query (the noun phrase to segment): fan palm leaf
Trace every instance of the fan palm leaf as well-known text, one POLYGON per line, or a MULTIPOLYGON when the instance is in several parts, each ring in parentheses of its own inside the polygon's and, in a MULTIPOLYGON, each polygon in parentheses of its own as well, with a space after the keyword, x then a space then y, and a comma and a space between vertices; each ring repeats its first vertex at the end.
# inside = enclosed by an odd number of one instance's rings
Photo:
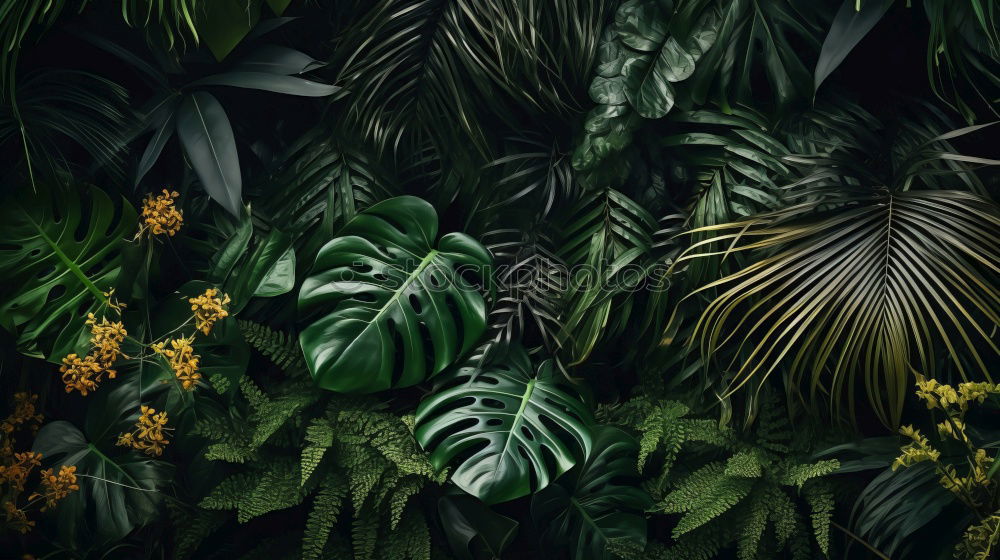
POLYGON ((853 395, 861 382, 879 418, 888 425, 897 425, 912 370, 932 375, 939 365, 940 350, 962 378, 990 377, 988 364, 1000 354, 992 331, 1000 322, 1000 291, 995 287, 1000 259, 1000 213, 991 201, 964 191, 863 192, 859 189, 822 202, 805 202, 749 220, 697 229, 721 233, 717 237, 694 245, 679 261, 710 255, 749 251, 760 257, 746 268, 697 290, 720 289, 699 320, 693 340, 700 342, 703 356, 714 356, 725 343, 738 346, 728 366, 736 373, 731 392, 758 376, 768 376, 787 363, 790 385, 795 388, 802 377, 809 377, 810 398, 829 393, 834 404, 846 392, 854 415, 853 395), (718 242, 725 248, 704 252, 699 247, 718 242))

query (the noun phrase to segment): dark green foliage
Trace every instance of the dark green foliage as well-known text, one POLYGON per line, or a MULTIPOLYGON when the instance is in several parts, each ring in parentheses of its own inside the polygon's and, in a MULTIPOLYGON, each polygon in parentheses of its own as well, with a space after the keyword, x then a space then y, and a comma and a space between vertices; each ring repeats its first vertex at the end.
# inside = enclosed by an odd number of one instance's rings
POLYGON ((719 425, 716 420, 692 418, 687 407, 675 401, 655 401, 639 398, 605 412, 609 421, 631 427, 641 433, 637 464, 648 477, 645 485, 655 502, 652 511, 677 515, 671 534, 675 542, 669 549, 670 558, 710 558, 724 548, 735 548, 738 559, 770 558, 785 549, 793 558, 815 558, 817 554, 828 555, 830 547, 830 526, 834 503, 833 488, 822 478, 837 470, 839 463, 835 460, 814 461, 808 458, 808 434, 791 432, 791 425, 774 398, 764 398, 754 428, 745 433, 719 425))
POLYGON ((34 196, 6 197, 0 209, 0 235, 4 240, 0 253, 0 264, 7 278, 0 292, 0 305, 3 326, 16 333, 21 352, 55 361, 72 352, 85 353, 87 338, 84 322, 88 313, 106 307, 107 298, 102 294, 118 286, 126 237, 130 236, 135 224, 135 211, 124 201, 117 202, 97 188, 67 187, 40 187, 34 196))
MULTIPOLYGON (((337 544, 329 535, 339 524, 351 524, 351 531, 338 537, 352 544, 355 558, 383 558, 390 550, 400 558, 428 558, 428 539, 422 518, 411 500, 425 484, 442 482, 414 441, 409 421, 386 411, 377 399, 341 396, 318 391, 292 359, 288 378, 268 386, 267 393, 247 378, 242 381, 241 390, 248 407, 230 420, 231 425, 199 424, 197 430, 214 442, 205 450, 208 458, 242 465, 239 471, 225 479, 199 503, 203 509, 235 509, 240 522, 308 502, 310 510, 302 535, 301 545, 304 558, 325 558, 327 547, 337 544)), ((289 336, 252 323, 242 323, 242 330, 250 334, 247 340, 263 353, 280 361, 287 355, 289 336)))
MULTIPOLYGON (((1000 477, 991 409, 961 411, 971 439, 949 438, 939 457, 910 443, 903 461, 952 459, 971 441, 984 442, 956 470, 976 492, 943 490, 939 464, 899 468, 896 427, 920 413, 913 381, 932 378, 978 400, 997 363, 1000 312, 995 108, 1000 95, 1000 10, 985 0, 344 0, 336 2, 273 0, 0 1, 0 246, 0 555, 90 559, 649 559, 940 557, 981 552, 995 540, 994 499, 966 506, 1000 477), (158 411, 164 439, 147 455, 136 422, 150 407, 158 411), (39 470, 75 464, 78 488, 58 497, 39 470), (28 428, 37 412, 48 422, 36 434, 28 428), (21 451, 43 451, 39 467, 21 451)), ((957 426, 922 426, 931 441, 957 426)))

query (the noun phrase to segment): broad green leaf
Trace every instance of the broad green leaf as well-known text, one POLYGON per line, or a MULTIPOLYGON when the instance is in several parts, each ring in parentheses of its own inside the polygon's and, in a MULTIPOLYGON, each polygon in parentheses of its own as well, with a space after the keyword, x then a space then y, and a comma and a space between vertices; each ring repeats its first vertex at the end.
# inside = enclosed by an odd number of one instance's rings
POLYGON ((240 216, 242 189, 242 178, 235 140, 229 120, 222 106, 214 96, 205 92, 193 92, 182 102, 177 115, 177 131, 187 156, 202 185, 210 197, 235 216, 240 216))
POLYGON ((278 45, 263 45, 244 57, 234 66, 234 70, 249 72, 289 75, 299 74, 322 67, 326 64, 316 60, 301 51, 278 45))
POLYGON ((196 26, 202 39, 209 48, 217 60, 222 61, 248 34, 260 18, 261 4, 260 0, 213 0, 205 4, 205 9, 199 11, 199 17, 196 26))
POLYGON ((323 97, 331 95, 342 89, 337 86, 316 82, 293 76, 255 71, 234 71, 210 76, 192 82, 188 86, 227 86, 252 89, 299 96, 312 97, 323 97))
POLYGON ((464 495, 443 496, 438 503, 438 509, 445 535, 453 553, 461 560, 473 560, 481 558, 499 559, 503 557, 504 550, 510 545, 517 533, 518 521, 492 511, 487 505, 473 497, 464 495))
POLYGON ((154 132, 139 162, 134 183, 137 186, 157 161, 165 146, 174 133, 175 129, 177 101, 172 97, 162 103, 164 104, 156 112, 155 118, 158 123, 154 128, 154 132))
POLYGON ((33 450, 42 454, 44 463, 57 469, 62 465, 75 465, 80 490, 72 493, 60 503, 57 512, 60 539, 65 544, 96 539, 98 543, 109 543, 123 538, 134 529, 151 521, 157 516, 161 497, 159 489, 170 481, 172 467, 167 463, 114 446, 114 435, 100 441, 90 440, 78 429, 67 421, 55 421, 43 426, 35 439, 33 450))
MULTIPOLYGON (((190 336, 195 333, 194 351, 201 356, 200 369, 206 380, 221 392, 231 392, 235 390, 249 363, 250 353, 249 347, 235 323, 235 299, 229 306, 230 316, 216 323, 208 336, 195 329, 193 323, 179 333, 175 327, 184 323, 192 316, 191 306, 187 299, 204 293, 208 288, 219 288, 219 286, 202 281, 191 281, 179 287, 177 291, 164 298, 154 311, 152 329, 152 335, 158 339, 168 336, 190 336)), ((191 392, 179 390, 179 385, 173 382, 173 376, 168 374, 165 378, 176 391, 185 407, 192 406, 194 401, 191 392)), ((149 378, 144 376, 144 382, 149 378)))
POLYGON ((358 214, 341 229, 341 236, 327 243, 320 251, 299 292, 299 310, 309 323, 300 333, 300 340, 310 371, 320 387, 341 392, 371 392, 416 384, 444 369, 475 344, 486 328, 486 304, 473 282, 483 284, 490 274, 491 256, 477 241, 462 233, 450 233, 438 239, 438 219, 432 206, 419 198, 404 196, 383 201, 358 214))
POLYGON ((882 18, 892 5, 895 0, 869 0, 863 3, 860 10, 856 10, 856 0, 844 0, 831 26, 822 46, 814 74, 814 90, 818 90, 821 84, 842 62, 854 48, 875 26, 882 18))
POLYGON ((266 0, 268 5, 274 13, 276 15, 280 16, 287 8, 291 2, 291 0, 266 0))
POLYGON ((542 531, 542 539, 554 549, 568 551, 572 559, 581 560, 611 558, 605 547, 613 539, 626 539, 641 548, 645 546, 647 529, 644 511, 653 505, 648 494, 638 486, 639 475, 636 470, 637 444, 631 436, 620 429, 602 425, 593 430, 593 444, 587 459, 557 481, 533 496, 531 504, 531 516, 542 531))
POLYGON ((96 188, 68 186, 46 188, 40 187, 36 194, 26 187, 6 198, 0 207, 0 266, 5 280, 0 285, 0 314, 16 336, 19 350, 24 353, 57 361, 67 353, 85 351, 89 337, 84 322, 89 311, 95 311, 105 300, 103 293, 116 286, 121 272, 121 251, 127 239, 133 236, 137 228, 136 213, 127 201, 121 200, 119 210, 105 193, 96 188))
POLYGON ((445 388, 424 399, 417 410, 415 438, 430 454, 430 461, 439 471, 460 458, 450 479, 465 491, 490 504, 513 500, 548 486, 551 481, 575 465, 578 457, 585 456, 592 447, 590 427, 592 420, 589 410, 579 398, 567 392, 555 376, 551 362, 547 361, 539 367, 537 375, 533 375, 531 361, 522 347, 514 345, 506 356, 496 356, 488 362, 483 355, 474 355, 445 379, 445 388))
POLYGON ((224 289, 233 299, 231 311, 235 313, 243 309, 253 297, 271 297, 287 293, 294 287, 295 277, 295 254, 292 248, 292 237, 276 229, 272 229, 266 237, 260 240, 255 248, 238 266, 224 284, 224 289))

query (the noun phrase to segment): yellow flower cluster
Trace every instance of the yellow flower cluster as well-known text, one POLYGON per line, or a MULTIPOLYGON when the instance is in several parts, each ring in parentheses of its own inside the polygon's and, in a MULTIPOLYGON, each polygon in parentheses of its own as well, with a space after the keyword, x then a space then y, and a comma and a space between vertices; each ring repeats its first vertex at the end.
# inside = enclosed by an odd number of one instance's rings
MULTIPOLYGON (((87 355, 81 358, 76 354, 72 353, 62 359, 63 364, 59 369, 67 393, 77 390, 84 396, 97 389, 97 383, 101 380, 104 370, 100 363, 92 355, 87 355)), ((109 378, 114 378, 115 373, 113 369, 109 374, 109 378)))
POLYGON ((0 465, 0 481, 12 488, 17 492, 23 491, 28 477, 33 468, 40 465, 41 454, 29 451, 28 452, 14 453, 13 462, 4 465, 0 465))
POLYGON ((19 392, 14 394, 14 409, 10 416, 0 422, 0 432, 10 434, 24 425, 34 424, 35 431, 43 419, 42 415, 36 413, 36 404, 39 395, 30 395, 25 392, 19 392))
POLYGON ((218 290, 214 288, 209 288, 205 293, 188 300, 191 306, 196 322, 196 328, 206 335, 210 333, 211 329, 215 322, 228 316, 228 311, 223 307, 231 302, 229 295, 223 294, 221 298, 217 296, 218 290))
POLYGON ((992 458, 987 455, 985 449, 977 449, 970 462, 970 467, 968 471, 968 476, 959 476, 954 466, 950 465, 943 465, 940 483, 944 488, 960 496, 971 497, 973 504, 979 505, 980 501, 978 497, 982 491, 992 484, 988 476, 989 468, 993 462, 992 458))
POLYGON ((153 235, 159 235, 166 234, 173 237, 181 228, 183 221, 182 213, 176 209, 174 199, 179 196, 179 192, 163 189, 163 194, 155 197, 150 193, 143 202, 141 217, 143 223, 137 237, 148 231, 153 235))
POLYGON ((166 357, 168 362, 176 377, 185 390, 193 390, 197 381, 202 377, 198 370, 200 357, 194 353, 192 344, 194 337, 185 338, 183 337, 151 345, 154 351, 166 357), (168 343, 170 347, 166 348, 168 343))
POLYGON ((36 522, 27 519, 26 512, 22 509, 17 507, 13 501, 4 501, 3 506, 6 523, 10 528, 23 534, 29 532, 36 522))
POLYGON ((913 441, 900 449, 902 454, 896 458, 892 465, 893 472, 900 467, 908 467, 914 464, 926 461, 936 462, 940 456, 940 452, 934 449, 930 444, 926 437, 922 436, 919 431, 911 426, 905 426, 900 429, 900 434, 911 439, 913 441))
POLYGON ((90 327, 92 336, 90 340, 95 358, 106 368, 112 378, 114 371, 109 369, 122 353, 120 346, 128 334, 122 322, 109 322, 104 316, 99 323, 91 312, 86 323, 90 327))
POLYGON ((165 448, 169 443, 164 432, 169 430, 166 426, 168 419, 166 411, 157 413, 152 407, 141 405, 141 412, 133 432, 119 434, 117 445, 131 447, 152 456, 160 456, 165 448))
POLYGON ((91 312, 86 322, 91 331, 90 343, 92 347, 91 353, 81 358, 77 354, 72 353, 63 358, 60 370, 67 394, 77 389, 83 397, 95 389, 105 373, 113 380, 117 373, 112 367, 119 356, 127 357, 122 352, 120 346, 128 334, 122 322, 109 322, 104 316, 99 322, 91 312))
POLYGON ((52 468, 41 471, 41 486, 43 491, 40 493, 35 493, 29 496, 29 500, 44 498, 46 504, 41 509, 41 511, 54 507, 58 501, 68 496, 70 492, 79 490, 79 486, 77 485, 76 466, 61 466, 58 474, 55 475, 52 468))
POLYGON ((963 560, 989 560, 993 558, 993 550, 1000 540, 1000 515, 995 514, 986 518, 979 523, 971 526, 967 529, 955 552, 955 558, 963 560))
POLYGON ((58 475, 53 474, 53 468, 41 471, 40 486, 29 496, 26 505, 18 506, 19 495, 24 491, 32 470, 41 465, 42 454, 30 451, 15 452, 14 434, 25 429, 36 431, 44 417, 36 412, 37 396, 22 392, 14 394, 14 411, 0 423, 0 494, 4 516, 4 526, 22 533, 27 533, 36 523, 27 517, 27 509, 44 500, 42 511, 55 506, 57 502, 80 487, 76 484, 75 466, 62 466, 58 475))
POLYGON ((985 450, 974 445, 966 430, 965 416, 972 403, 983 403, 989 395, 1000 393, 1000 387, 991 383, 960 383, 957 388, 931 380, 920 379, 917 384, 917 396, 925 402, 929 410, 936 410, 944 413, 944 421, 936 423, 936 431, 942 440, 958 442, 965 451, 964 456, 960 461, 950 462, 942 459, 940 452, 932 446, 928 439, 911 426, 904 426, 899 432, 912 441, 901 448, 901 454, 892 464, 892 470, 925 461, 933 462, 941 486, 951 492, 963 503, 982 517, 992 514, 1000 503, 997 487, 990 479, 989 472, 994 460, 985 450))
POLYGON ((928 409, 938 408, 946 412, 952 412, 954 407, 961 413, 967 412, 970 402, 983 403, 988 395, 1000 392, 1000 386, 985 382, 969 382, 959 384, 957 390, 949 385, 939 383, 933 379, 918 381, 917 396, 925 401, 928 409))

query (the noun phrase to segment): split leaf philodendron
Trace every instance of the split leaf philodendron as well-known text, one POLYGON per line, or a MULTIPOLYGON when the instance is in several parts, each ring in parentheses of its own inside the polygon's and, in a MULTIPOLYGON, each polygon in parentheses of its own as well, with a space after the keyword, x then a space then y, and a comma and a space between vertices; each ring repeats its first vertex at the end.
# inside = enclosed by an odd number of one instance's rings
POLYGON ((320 387, 343 392, 371 392, 412 385, 439 373, 475 344, 486 328, 486 306, 480 290, 486 289, 490 273, 491 255, 481 244, 463 233, 451 233, 438 238, 438 220, 434 207, 419 198, 404 196, 384 201, 359 214, 344 226, 340 236, 321 247, 310 273, 299 291, 299 310, 309 321, 299 336, 309 369, 320 387))

